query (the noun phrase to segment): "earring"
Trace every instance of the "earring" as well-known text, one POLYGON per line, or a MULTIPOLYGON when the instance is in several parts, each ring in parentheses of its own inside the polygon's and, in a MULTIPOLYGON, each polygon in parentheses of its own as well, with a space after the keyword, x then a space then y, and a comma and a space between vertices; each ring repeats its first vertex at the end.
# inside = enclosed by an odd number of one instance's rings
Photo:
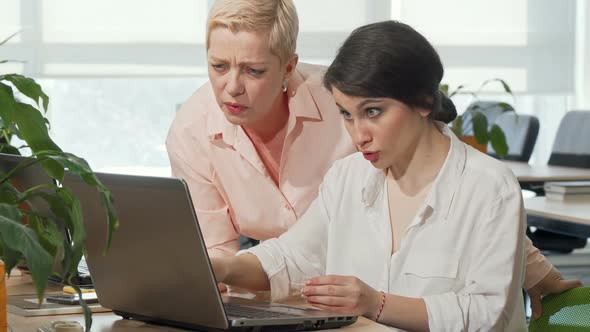
POLYGON ((288 85, 288 81, 286 80, 284 80, 283 85, 282 91, 285 92, 287 92, 288 85))

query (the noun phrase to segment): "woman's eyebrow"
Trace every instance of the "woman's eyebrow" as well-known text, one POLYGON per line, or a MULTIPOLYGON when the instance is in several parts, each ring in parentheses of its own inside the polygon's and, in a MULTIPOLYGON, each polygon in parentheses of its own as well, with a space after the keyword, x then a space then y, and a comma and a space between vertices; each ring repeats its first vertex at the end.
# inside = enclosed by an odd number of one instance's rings
MULTIPOLYGON (((264 65, 262 66, 268 65, 268 62, 252 60, 253 61, 248 60, 247 61, 241 62, 240 65, 245 65, 249 66, 254 65, 264 65)), ((209 60, 211 61, 218 62, 222 62, 226 60, 219 58, 215 56, 209 56, 209 60)))
POLYGON ((380 99, 374 99, 368 98, 370 99, 365 99, 358 103, 357 108, 361 108, 367 104, 373 103, 377 103, 383 101, 380 99))
POLYGON ((346 109, 336 102, 336 104, 340 111, 341 110, 346 111, 346 109))

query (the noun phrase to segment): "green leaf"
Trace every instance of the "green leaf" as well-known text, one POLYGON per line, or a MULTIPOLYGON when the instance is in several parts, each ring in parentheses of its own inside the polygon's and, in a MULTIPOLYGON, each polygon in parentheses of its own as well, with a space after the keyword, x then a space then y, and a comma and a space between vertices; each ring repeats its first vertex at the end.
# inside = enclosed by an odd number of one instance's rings
POLYGON ((488 125, 487 118, 480 112, 476 112, 478 111, 472 113, 473 132, 477 142, 481 144, 487 144, 489 139, 488 132, 488 125))
POLYGON ((504 102, 500 102, 499 104, 498 102, 498 106, 504 111, 513 110, 513 107, 509 104, 504 102))
POLYGON ((8 127, 12 124, 13 120, 13 115, 16 111, 16 103, 13 92, 11 87, 0 82, 0 118, 2 119, 3 127, 8 127))
POLYGON ((85 229, 83 223, 83 217, 82 210, 80 202, 77 197, 76 198, 69 188, 59 188, 57 192, 58 196, 62 201, 67 202, 68 210, 68 219, 70 233, 74 251, 80 250, 80 258, 82 253, 82 252, 86 235, 85 229))
MULTIPOLYGON (((63 241, 62 251, 61 266, 62 278, 65 279, 76 272, 78 264, 83 254, 83 246, 85 239, 85 231, 82 224, 80 208, 79 204, 73 195, 64 195, 61 188, 57 188, 54 194, 43 191, 36 191, 33 196, 43 198, 49 205, 54 215, 59 219, 59 224, 64 223, 69 232, 72 237, 72 241, 63 241), (74 213, 70 212, 75 209, 74 213)), ((53 220, 54 224, 58 224, 58 220, 53 220)), ((63 240, 62 234, 59 234, 59 238, 63 240)))
POLYGON ((461 115, 458 115, 451 123, 451 129, 455 134, 458 137, 463 135, 463 120, 461 115))
POLYGON ((113 232, 117 230, 119 226, 119 220, 117 216, 114 208, 112 195, 109 190, 101 190, 101 196, 103 204, 107 210, 107 219, 108 229, 106 245, 105 252, 106 253, 110 247, 112 239, 113 232))
MULTIPOLYGON (((10 182, 6 181, 1 183, 0 184, 0 203, 4 203, 13 205, 17 203, 16 202, 18 198, 19 193, 10 182)), ((5 175, 4 173, 0 173, 0 177, 4 177, 5 175)))
POLYGON ((95 177, 94 174, 87 161, 70 153, 60 151, 48 150, 46 151, 38 151, 35 153, 38 158, 47 158, 52 160, 60 164, 63 168, 67 168, 70 173, 82 176, 88 176, 88 181, 84 178, 85 182, 94 186, 98 185, 98 181, 95 177))
MULTIPOLYGON (((14 115, 14 119, 18 127, 21 134, 33 152, 48 150, 61 151, 61 149, 53 142, 49 136, 47 128, 45 124, 44 118, 40 112, 32 106, 24 103, 17 103, 17 111, 14 115)), ((64 175, 64 171, 62 166, 54 161, 50 160, 46 160, 41 163, 44 169, 55 179, 62 180, 64 175)))
POLYGON ((508 152, 509 147, 508 147, 506 138, 504 133, 498 125, 494 124, 490 131, 490 138, 491 144, 494 150, 499 157, 502 158, 506 156, 508 152))
MULTIPOLYGON (((50 151, 40 151, 37 155, 38 157, 49 158, 62 164, 71 173, 79 175, 88 184, 97 187, 100 193, 103 206, 106 208, 108 229, 106 247, 105 251, 109 249, 112 238, 112 234, 119 226, 119 221, 114 208, 112 194, 108 190, 99 180, 95 175, 86 161, 72 154, 62 152, 50 151)), ((80 215, 80 221, 83 219, 80 215)))
POLYGON ((513 96, 512 90, 511 89, 507 82, 502 79, 498 78, 492 78, 494 79, 489 79, 484 81, 480 86, 480 87, 477 92, 478 93, 487 85, 490 83, 494 82, 498 82, 502 84, 504 91, 513 96))
POLYGON ((11 82, 19 91, 25 95, 30 98, 40 107, 39 100, 42 99, 43 111, 47 112, 49 100, 49 97, 44 93, 39 85, 32 79, 21 75, 15 74, 9 74, 4 76, 4 79, 11 82))
POLYGON ((80 304, 82 307, 84 312, 85 322, 85 331, 89 332, 91 330, 92 322, 92 313, 87 303, 83 298, 81 289, 76 285, 71 284, 71 282, 69 282, 71 287, 73 287, 78 295, 80 299, 80 304))
POLYGON ((53 265, 53 258, 40 244, 37 236, 34 231, 21 224, 22 215, 16 206, 1 203, 0 206, 0 234, 3 244, 8 248, 21 253, 24 257, 31 272, 33 283, 36 289, 39 302, 41 302, 47 283, 47 279, 51 273, 53 265))
POLYGON ((0 144, 0 153, 16 155, 20 155, 20 151, 15 147, 11 145, 7 144, 0 144))
POLYGON ((505 91, 510 94, 513 94, 511 89, 507 82, 502 79, 498 78, 494 79, 498 81, 502 84, 502 85, 505 91))
MULTIPOLYGON (((21 253, 10 248, 3 244, 2 245, 2 259, 4 262, 6 268, 6 272, 10 275, 11 270, 16 266, 17 266, 22 259, 23 257, 21 253)), ((2 242, 1 238, 0 242, 2 242)))
POLYGON ((48 253, 55 257, 57 253, 58 248, 62 246, 64 242, 64 236, 62 232, 57 228, 56 221, 48 218, 43 218, 36 215, 32 214, 28 216, 28 220, 30 228, 34 231, 39 239, 39 242, 48 253))
POLYGON ((460 93, 465 87, 464 85, 459 85, 455 90, 448 95, 449 98, 453 97, 455 95, 460 93))
POLYGON ((439 86, 439 90, 446 96, 448 97, 449 91, 449 85, 447 84, 440 84, 439 86))

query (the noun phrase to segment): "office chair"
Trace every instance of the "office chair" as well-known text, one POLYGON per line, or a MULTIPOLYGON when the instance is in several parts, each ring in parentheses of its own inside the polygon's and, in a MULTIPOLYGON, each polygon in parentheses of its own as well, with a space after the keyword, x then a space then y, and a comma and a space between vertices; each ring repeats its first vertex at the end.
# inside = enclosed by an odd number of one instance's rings
POLYGON ((529 328, 529 332, 590 332, 590 287, 578 287, 559 294, 549 295, 543 298, 542 303, 543 313, 539 319, 530 321, 529 328))
MULTIPOLYGON (((584 168, 590 168, 590 131, 586 130, 590 127, 590 111, 571 111, 566 113, 560 123, 548 163, 550 165, 564 166, 584 168)), ((585 247, 587 239, 554 233, 543 230, 538 230, 534 232, 528 232, 529 237, 537 248, 544 250, 555 251, 563 253, 569 253, 575 249, 585 247)), ((527 218, 531 223, 538 219, 542 219, 547 220, 548 218, 533 216, 528 215, 527 218)))
POLYGON ((559 126, 550 157, 548 163, 550 165, 567 166, 571 167, 590 168, 590 133, 590 111, 571 111, 566 113, 559 126))
MULTIPOLYGON (((513 112, 504 112, 497 117, 495 122, 504 132, 509 147, 508 154, 502 159, 509 160, 528 162, 533 150, 539 131, 539 121, 537 117, 529 115, 518 115, 513 112)), ((488 154, 496 158, 498 158, 491 144, 488 144, 488 154)))
POLYGON ((495 122, 498 117, 506 112, 514 112, 514 108, 508 104, 495 101, 476 101, 469 105, 465 111, 462 115, 463 125, 463 134, 467 136, 473 135, 472 114, 477 111, 483 114, 487 119, 488 123, 488 127, 491 127, 495 122))

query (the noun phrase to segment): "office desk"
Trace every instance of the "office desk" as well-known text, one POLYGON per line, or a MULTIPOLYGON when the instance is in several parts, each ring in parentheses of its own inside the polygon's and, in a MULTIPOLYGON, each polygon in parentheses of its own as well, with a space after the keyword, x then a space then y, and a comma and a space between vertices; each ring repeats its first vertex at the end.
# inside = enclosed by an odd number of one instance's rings
POLYGON ((503 161, 514 173, 521 184, 526 183, 540 183, 548 181, 577 181, 590 180, 590 169, 545 165, 530 165, 524 162, 508 161, 503 161))
MULTIPOLYGON (((94 313, 92 332, 132 332, 136 331, 145 332, 176 332, 185 330, 163 326, 147 324, 142 322, 131 320, 125 320, 111 313, 94 313)), ((84 319, 82 314, 51 316, 29 317, 24 317, 12 314, 8 314, 8 322, 9 326, 13 332, 34 332, 42 325, 55 320, 74 320, 84 324, 84 319)), ((343 328, 323 331, 362 332, 391 332, 391 329, 360 316, 358 320, 354 325, 343 328)), ((34 291, 29 276, 18 276, 7 279, 7 287, 8 295, 34 294, 34 291)), ((50 287, 50 291, 55 291, 60 287, 50 287)))
POLYGON ((546 230, 573 236, 582 237, 590 237, 590 199, 581 199, 561 201, 557 200, 550 200, 543 197, 534 197, 523 200, 528 215, 542 217, 544 218, 530 218, 529 225, 541 228, 546 230))

